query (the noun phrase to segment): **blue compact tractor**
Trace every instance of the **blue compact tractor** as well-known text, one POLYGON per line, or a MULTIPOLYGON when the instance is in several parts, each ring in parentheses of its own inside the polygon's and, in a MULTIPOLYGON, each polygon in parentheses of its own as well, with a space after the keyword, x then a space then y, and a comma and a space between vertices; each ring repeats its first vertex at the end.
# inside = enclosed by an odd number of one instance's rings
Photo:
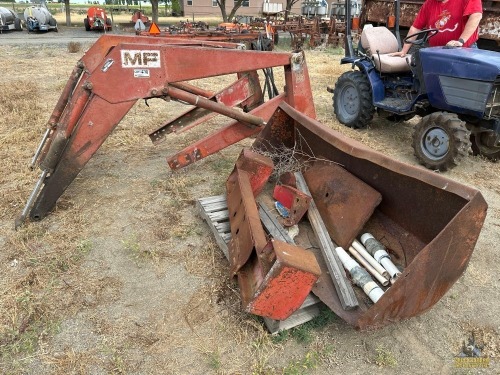
MULTIPOLYGON (((341 59, 341 64, 352 64, 353 70, 342 74, 334 86, 327 89, 333 93, 334 114, 341 123, 352 128, 365 128, 376 113, 391 120, 404 121, 417 115, 421 118, 413 134, 413 146, 415 155, 421 164, 430 169, 442 171, 455 167, 470 150, 492 160, 500 159, 500 53, 470 48, 426 47, 427 41, 437 33, 437 29, 423 30, 416 34, 407 36, 404 40, 413 44, 409 57, 390 56, 390 53, 400 50, 401 44, 399 33, 399 0, 396 0, 396 25, 394 33, 385 27, 364 26, 357 49, 353 48, 349 14, 346 14, 346 29, 345 57, 341 59), (416 35, 416 40, 408 41, 416 35)), ((350 11, 350 0, 346 0, 346 13, 350 11)))

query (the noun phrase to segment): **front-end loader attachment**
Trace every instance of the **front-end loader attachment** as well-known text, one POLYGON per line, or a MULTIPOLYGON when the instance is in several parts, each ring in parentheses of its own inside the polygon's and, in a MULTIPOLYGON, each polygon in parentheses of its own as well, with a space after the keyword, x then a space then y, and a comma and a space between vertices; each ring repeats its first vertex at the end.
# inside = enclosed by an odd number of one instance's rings
POLYGON ((209 119, 216 113, 234 119, 228 125, 168 159, 168 163, 172 169, 183 167, 220 150, 260 131, 280 103, 287 102, 308 116, 315 117, 307 67, 302 53, 280 53, 242 50, 240 44, 161 38, 131 37, 103 35, 85 54, 73 71, 48 122, 48 127, 32 161, 32 167, 38 166, 43 171, 20 216, 16 221, 16 228, 29 216, 33 220, 40 220, 53 208, 61 195, 126 114, 139 99, 161 98, 168 102, 172 99, 195 107, 157 129, 150 136, 154 144, 170 133, 187 130, 209 119), (284 68, 286 91, 265 101, 257 71, 273 69, 277 67, 284 68), (237 80, 217 94, 195 87, 187 81, 236 73, 237 80))
MULTIPOLYGON (((342 166, 346 171, 381 194, 381 199, 375 210, 359 233, 368 232, 381 239, 390 251, 394 262, 402 267, 401 274, 375 304, 359 298, 359 307, 348 310, 343 307, 325 263, 319 251, 316 257, 323 272, 312 290, 318 297, 340 317, 350 324, 360 329, 374 328, 419 315, 428 310, 445 294, 466 270, 486 216, 487 204, 479 191, 427 170, 402 163, 390 158, 338 133, 303 114, 283 102, 254 142, 253 150, 265 154, 276 154, 276 150, 295 150, 295 155, 302 155, 302 164, 318 204, 325 204, 323 212, 335 208, 335 195, 342 201, 349 193, 329 183, 333 176, 323 173, 314 173, 315 168, 308 168, 309 161, 314 160, 342 166)), ((349 205, 351 211, 363 211, 362 204, 367 201, 349 205)), ((337 237, 329 230, 330 237, 337 237)))

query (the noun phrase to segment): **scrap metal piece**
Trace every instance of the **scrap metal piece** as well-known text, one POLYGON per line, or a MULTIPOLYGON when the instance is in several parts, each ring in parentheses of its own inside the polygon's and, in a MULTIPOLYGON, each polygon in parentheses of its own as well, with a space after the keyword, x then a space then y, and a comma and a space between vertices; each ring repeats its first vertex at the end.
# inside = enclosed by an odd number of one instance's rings
POLYGON ((285 185, 276 185, 273 192, 273 198, 277 200, 287 208, 289 212, 289 216, 284 219, 283 222, 285 226, 292 226, 298 223, 302 218, 307 211, 309 207, 311 199, 312 197, 291 186, 285 185))
POLYGON ((332 238, 341 247, 347 250, 382 200, 381 194, 364 182, 347 171, 338 164, 317 161, 304 172, 304 176, 318 210, 332 238))
MULTIPOLYGON (((343 265, 335 249, 337 245, 333 243, 329 235, 322 218, 317 208, 313 197, 310 202, 310 206, 308 212, 308 218, 315 233, 319 241, 320 249, 326 264, 337 293, 338 297, 343 309, 348 310, 354 309, 359 305, 352 286, 346 275, 343 265)), ((297 181, 297 185, 300 190, 307 194, 311 194, 302 173, 298 172, 295 175, 297 181)))
POLYGON ((242 150, 236 162, 235 167, 248 173, 250 177, 250 183, 254 198, 255 197, 260 194, 272 173, 274 166, 273 161, 269 158, 261 154, 255 152, 247 148, 242 150))
POLYGON ((276 260, 271 268, 254 293, 253 298, 248 301, 243 301, 245 310, 250 313, 278 320, 283 320, 287 318, 295 311, 300 308, 302 304, 310 292, 312 287, 321 273, 319 266, 313 253, 296 246, 274 239, 271 241, 276 260))
MULTIPOLYGON (((231 229, 231 239, 229 246, 230 273, 233 277, 248 260, 254 250, 259 254, 263 254, 268 246, 268 241, 260 221, 258 210, 251 187, 250 176, 248 172, 235 168, 233 172, 228 179, 226 184, 227 194, 227 200, 231 229)), ((266 262, 268 270, 270 267, 270 262, 266 262)))
MULTIPOLYGON (((247 261, 254 250, 260 256, 269 250, 268 241, 261 224, 256 202, 254 197, 263 189, 273 170, 273 162, 268 158, 254 152, 249 149, 244 149, 237 160, 233 171, 226 182, 227 196, 227 203, 229 214, 232 238, 229 245, 229 260, 231 265, 230 272, 233 277, 247 261)), ((269 270, 272 259, 265 260, 263 257, 264 270, 269 270)))

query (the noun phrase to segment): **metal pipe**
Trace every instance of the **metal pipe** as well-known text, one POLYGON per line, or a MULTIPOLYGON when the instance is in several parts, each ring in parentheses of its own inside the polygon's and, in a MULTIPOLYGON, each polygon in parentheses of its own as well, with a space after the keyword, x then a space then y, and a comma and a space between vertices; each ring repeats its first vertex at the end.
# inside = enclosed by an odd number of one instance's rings
POLYGON ((352 246, 370 265, 382 276, 387 279, 391 278, 390 277, 389 274, 384 267, 375 260, 372 256, 360 242, 355 239, 352 244, 352 246))
POLYGON ((226 116, 247 124, 258 126, 263 126, 267 124, 262 118, 246 113, 239 111, 234 108, 210 100, 200 96, 189 93, 171 86, 168 86, 162 91, 171 97, 171 98, 186 102, 189 104, 215 112, 226 116))
POLYGON ((69 79, 64 88, 58 101, 48 122, 49 126, 54 126, 58 122, 61 115, 68 102, 69 98, 76 86, 83 72, 84 65, 80 61, 75 67, 72 72, 69 79))
POLYGON ((33 203, 38 194, 47 175, 49 171, 47 170, 43 170, 40 177, 35 186, 32 192, 29 197, 27 202, 21 214, 15 221, 15 229, 17 230, 18 227, 24 222, 33 203))
POLYGON ((42 139, 38 147, 35 152, 30 164, 30 169, 34 169, 35 167, 36 162, 48 138, 52 129, 52 128, 49 127, 44 134, 42 139))
POLYGON ((378 272, 369 264, 367 260, 366 260, 351 246, 348 250, 351 255, 373 276, 377 279, 382 286, 386 286, 390 283, 388 279, 384 277, 378 272))
POLYGON ((373 280, 367 271, 361 267, 359 265, 356 261, 352 259, 342 247, 336 247, 335 250, 339 257, 344 267, 348 270, 351 275, 352 279, 356 285, 360 286, 363 290, 374 303, 376 303, 384 293, 384 292, 373 280))
POLYGON ((391 277, 391 282, 393 283, 392 279, 396 280, 401 274, 399 270, 394 264, 390 258, 390 256, 386 250, 386 248, 369 233, 366 233, 361 236, 361 241, 365 246, 367 250, 387 271, 391 277))
POLYGON ((395 0, 395 34, 397 41, 398 45, 398 49, 399 51, 402 46, 401 44, 400 27, 400 2, 399 0, 395 0))
POLYGON ((203 97, 208 98, 215 96, 215 92, 208 90, 204 90, 196 86, 190 84, 186 82, 175 82, 173 83, 169 83, 169 85, 196 95, 199 95, 203 97))

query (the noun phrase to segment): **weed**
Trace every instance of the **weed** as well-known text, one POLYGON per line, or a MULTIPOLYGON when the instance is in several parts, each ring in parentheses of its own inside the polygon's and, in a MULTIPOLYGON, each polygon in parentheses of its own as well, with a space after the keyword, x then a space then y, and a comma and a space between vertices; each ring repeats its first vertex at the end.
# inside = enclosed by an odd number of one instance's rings
POLYGON ((288 334, 283 333, 281 337, 277 338, 278 342, 286 340, 289 337, 293 337, 298 342, 304 344, 308 344, 313 340, 312 331, 313 331, 324 327, 337 319, 337 317, 330 309, 325 306, 321 310, 319 315, 310 321, 303 324, 290 330, 290 333, 288 334))
POLYGON ((220 353, 217 350, 216 352, 212 352, 207 354, 208 358, 208 364, 210 368, 216 371, 220 370, 222 365, 220 353))
POLYGON ((394 367, 398 364, 392 352, 386 349, 382 346, 380 346, 376 348, 376 353, 375 362, 378 366, 385 367, 394 367))
POLYGON ((121 241, 126 251, 130 252, 135 260, 143 259, 147 258, 154 259, 158 259, 157 249, 145 249, 141 247, 137 234, 133 234, 128 238, 121 241))
POLYGON ((82 47, 80 42, 69 42, 68 45, 68 52, 71 53, 75 53, 80 52, 82 47))
POLYGON ((315 351, 308 351, 302 359, 293 363, 289 365, 283 369, 283 375, 296 375, 307 374, 309 369, 310 370, 316 369, 320 362, 320 354, 315 351))

